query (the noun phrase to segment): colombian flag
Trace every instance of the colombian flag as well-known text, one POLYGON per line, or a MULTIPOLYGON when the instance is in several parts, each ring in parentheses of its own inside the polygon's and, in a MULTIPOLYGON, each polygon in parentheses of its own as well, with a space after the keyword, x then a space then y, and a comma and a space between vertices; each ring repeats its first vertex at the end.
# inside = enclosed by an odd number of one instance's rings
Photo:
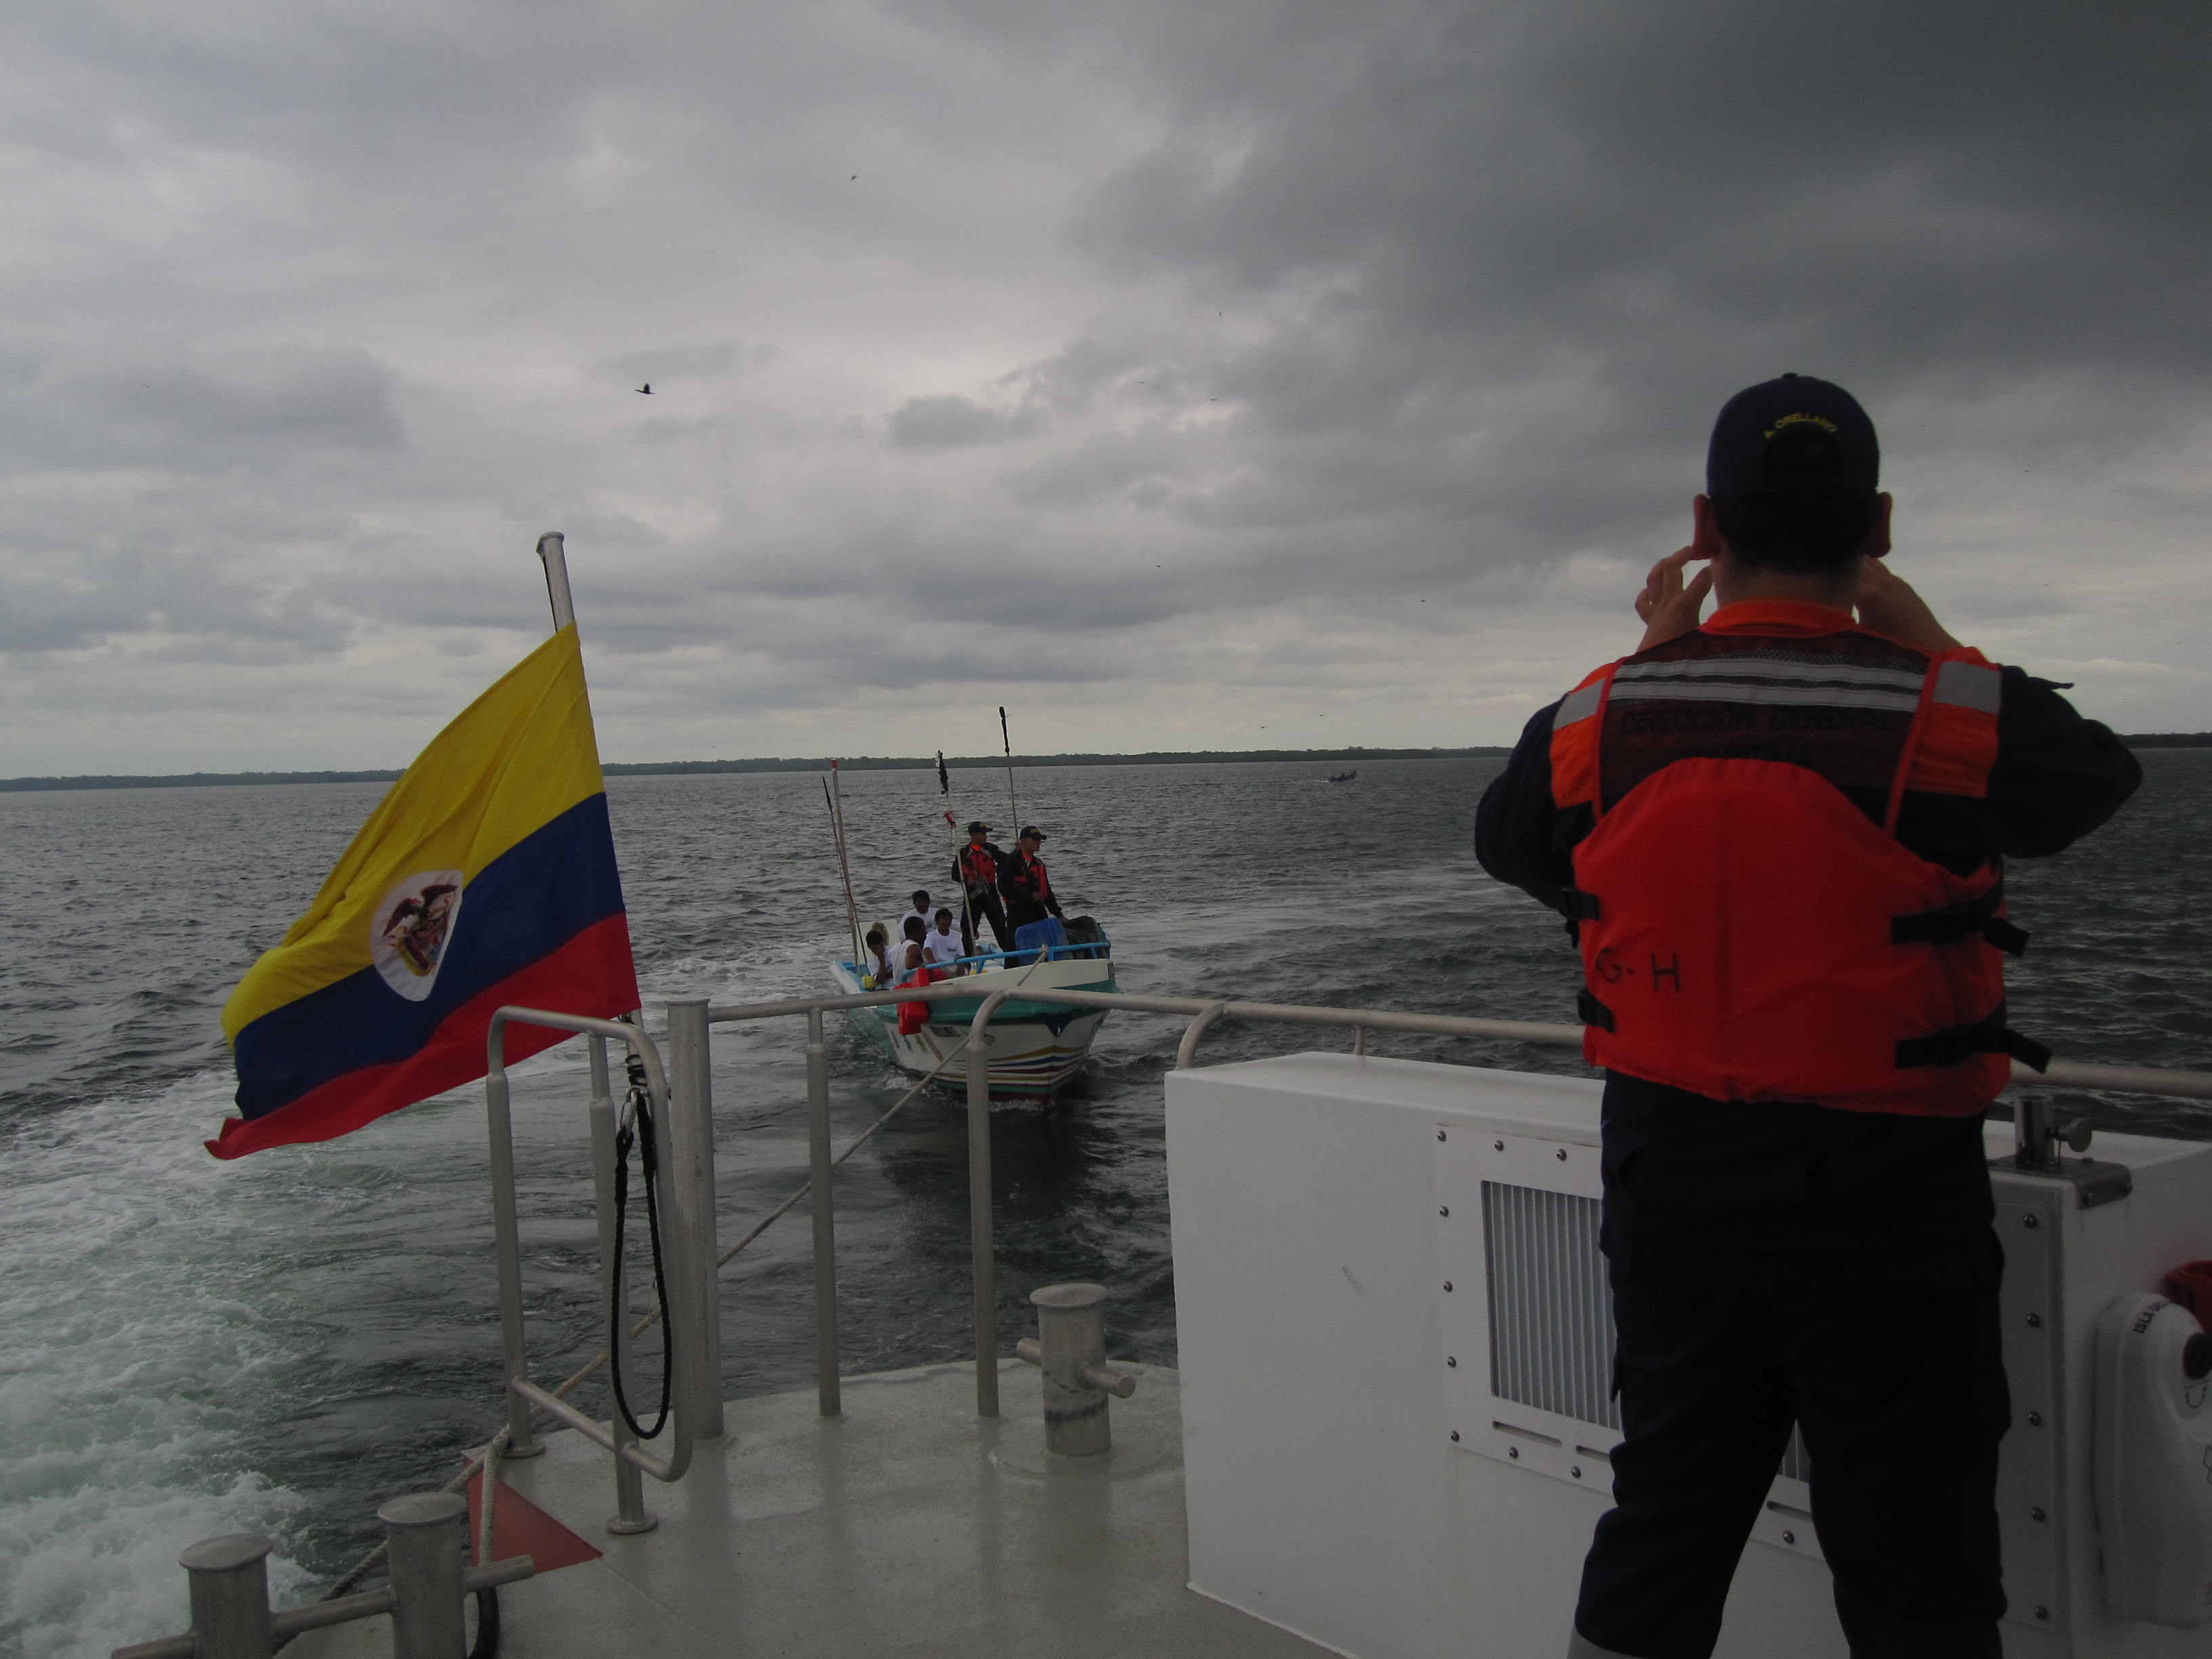
MULTIPOLYGON (((640 1002, 576 629, 562 628, 449 725, 393 786, 327 878, 307 911, 247 973, 225 1005, 222 1024, 234 1051, 240 1118, 226 1120, 209 1151, 226 1160, 269 1146, 333 1139, 387 1113, 484 1076, 489 1015, 507 1003, 605 1018, 636 1009, 640 1002)), ((510 1060, 537 1053, 568 1034, 514 1025, 506 1039, 510 1060)))

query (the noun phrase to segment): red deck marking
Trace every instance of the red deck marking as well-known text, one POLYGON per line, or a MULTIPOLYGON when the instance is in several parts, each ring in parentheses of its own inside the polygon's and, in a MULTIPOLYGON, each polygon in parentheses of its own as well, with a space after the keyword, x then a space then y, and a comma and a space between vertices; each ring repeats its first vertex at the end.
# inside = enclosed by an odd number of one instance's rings
MULTIPOLYGON (((604 1553, 501 1480, 494 1514, 494 1559, 503 1559, 520 1555, 532 1557, 538 1575, 599 1558, 604 1553)), ((482 1471, 471 1476, 467 1486, 471 1559, 480 1519, 478 1510, 482 1471)))

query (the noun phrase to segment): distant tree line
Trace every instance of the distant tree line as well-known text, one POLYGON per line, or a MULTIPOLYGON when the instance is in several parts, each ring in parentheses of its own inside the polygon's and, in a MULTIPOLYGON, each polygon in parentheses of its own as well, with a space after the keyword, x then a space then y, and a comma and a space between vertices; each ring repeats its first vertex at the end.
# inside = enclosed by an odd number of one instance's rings
MULTIPOLYGON (((1357 764, 1365 761, 1503 758, 1510 750, 1495 746, 1451 748, 1358 748, 1199 751, 1151 751, 1135 754, 1068 754, 1013 757, 1017 767, 1086 766, 1274 763, 1357 764)), ((398 769, 283 772, 196 773, 161 775, 117 775, 0 778, 0 793, 74 790, 390 781, 402 775, 398 769)), ((768 758, 605 764, 602 770, 609 776, 823 771, 830 766, 827 757, 768 758)), ((2121 741, 2137 749, 2212 747, 2212 732, 2124 734, 2121 741)), ((929 769, 937 763, 930 757, 849 757, 838 762, 843 770, 929 769)), ((1003 767, 1004 756, 947 757, 947 767, 971 769, 1003 767)))

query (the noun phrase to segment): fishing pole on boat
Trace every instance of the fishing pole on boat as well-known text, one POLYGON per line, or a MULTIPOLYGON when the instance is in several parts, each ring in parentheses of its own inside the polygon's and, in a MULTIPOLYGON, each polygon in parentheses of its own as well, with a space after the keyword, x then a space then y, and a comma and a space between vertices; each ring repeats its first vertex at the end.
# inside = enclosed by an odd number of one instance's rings
POLYGON ((862 943, 850 874, 842 812, 842 791, 838 787, 838 760, 830 760, 830 771, 824 781, 825 803, 830 808, 847 907, 854 953, 852 959, 857 966, 862 961, 862 943))
POLYGON ((998 710, 1002 729, 1002 745, 1005 751, 1009 795, 1009 827, 1018 827, 1020 817, 1015 799, 1012 763, 1006 707, 1000 705, 998 710))
POLYGON ((950 802, 949 775, 942 750, 936 752, 938 780, 939 783, 943 817, 947 825, 953 852, 952 877, 959 884, 962 901, 963 934, 965 951, 973 951, 975 932, 973 906, 965 874, 961 863, 960 833, 950 802))

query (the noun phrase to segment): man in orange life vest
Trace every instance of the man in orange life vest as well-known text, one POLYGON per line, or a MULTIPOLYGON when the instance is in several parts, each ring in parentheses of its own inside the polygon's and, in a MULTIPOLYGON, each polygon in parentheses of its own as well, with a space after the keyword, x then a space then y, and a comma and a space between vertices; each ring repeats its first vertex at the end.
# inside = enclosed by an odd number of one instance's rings
POLYGON ((1011 950, 1013 940, 998 891, 999 875, 1008 858, 1003 848, 988 840, 989 825, 977 819, 967 824, 968 842, 957 851, 952 868, 953 879, 961 883, 964 900, 961 914, 964 955, 976 954, 976 918, 988 921, 1000 951, 1011 950))
POLYGON ((1018 938, 1022 928, 1048 918, 1060 918, 1063 913, 1052 890, 1040 849, 1046 835, 1032 824, 1020 830, 1015 852, 1001 863, 999 873, 1000 890, 1006 904, 1008 924, 1018 938))
POLYGON ((1703 1659, 1713 1647, 1735 1565, 1792 1431, 1802 1428, 1818 1534, 1854 1659, 1996 1658, 2003 1609, 1994 1491, 1998 1443, 2009 1424, 1996 1299, 2001 1270, 1980 1120, 2016 1057, 2039 1065, 2048 1054, 2007 1027, 2002 963, 2027 941, 2002 908, 2002 858, 2053 854, 2116 811, 2141 779, 2135 760, 2106 728, 2078 716, 2053 686, 1960 646, 1886 564, 1891 518, 1873 425, 1849 392, 1812 377, 1786 376, 1738 393, 1716 422, 1691 544, 1656 564, 1638 603, 1643 643, 1534 718, 1479 809, 1475 848, 1486 870, 1564 912, 1583 957, 1586 1057, 1604 1067, 1602 1233, 1618 1330, 1614 1376, 1626 1437, 1613 1456, 1614 1498, 1586 1559, 1569 1652, 1583 1659, 1703 1659))

